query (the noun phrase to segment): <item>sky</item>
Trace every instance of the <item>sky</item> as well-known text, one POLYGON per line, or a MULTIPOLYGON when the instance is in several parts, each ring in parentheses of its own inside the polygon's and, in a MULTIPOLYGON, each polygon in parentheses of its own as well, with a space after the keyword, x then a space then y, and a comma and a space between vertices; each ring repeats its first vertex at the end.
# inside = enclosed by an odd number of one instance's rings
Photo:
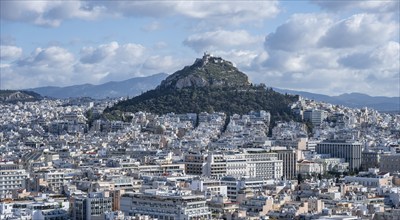
POLYGON ((276 1, 272 0, 244 1, 95 1, 70 1, 0 0, 0 57, 1 89, 20 89, 47 86, 64 86, 88 83, 98 84, 110 81, 120 81, 134 77, 147 76, 163 72, 170 74, 192 63, 206 52, 233 62, 242 71, 248 75, 252 83, 264 83, 268 86, 333 95, 354 92, 359 92, 375 96, 400 96, 399 1, 367 1, 320 0, 302 1, 276 1))

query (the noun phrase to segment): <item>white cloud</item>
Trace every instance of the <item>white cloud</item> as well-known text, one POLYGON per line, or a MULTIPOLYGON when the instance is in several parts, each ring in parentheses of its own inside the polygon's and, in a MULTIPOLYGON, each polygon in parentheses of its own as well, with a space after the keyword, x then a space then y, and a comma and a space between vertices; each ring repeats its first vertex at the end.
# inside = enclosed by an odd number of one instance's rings
POLYGON ((179 68, 183 67, 182 66, 178 66, 182 64, 170 56, 165 56, 155 55, 147 58, 148 59, 144 62, 143 67, 144 68, 148 70, 157 71, 163 70, 163 72, 166 72, 175 71, 179 68))
POLYGON ((158 22, 154 21, 150 23, 143 27, 142 28, 143 31, 150 32, 158 30, 161 28, 161 24, 158 22))
POLYGON ((380 15, 363 13, 350 16, 346 19, 340 20, 332 14, 316 14, 294 15, 285 23, 278 27, 274 33, 267 35, 264 44, 268 56, 259 67, 258 74, 251 73, 252 78, 258 81, 264 81, 268 85, 285 88, 297 89, 328 94, 350 92, 356 91, 376 95, 398 96, 399 86, 399 58, 400 49, 397 40, 398 25, 397 21, 385 20, 380 15))
POLYGON ((252 67, 254 60, 258 58, 260 56, 259 51, 245 50, 239 50, 233 49, 235 50, 221 51, 215 51, 214 56, 219 56, 234 63, 237 67, 240 67, 240 70, 243 71, 251 70, 253 67, 252 67))
POLYGON ((74 56, 64 48, 56 47, 49 47, 47 48, 36 48, 29 56, 21 58, 16 62, 13 62, 8 65, 1 68, 3 75, 2 83, 5 88, 31 88, 36 86, 57 84, 62 83, 71 83, 70 79, 73 74, 72 64, 75 62, 74 56))
MULTIPOLYGON (((131 43, 121 44, 117 42, 112 42, 92 47, 86 47, 81 49, 80 56, 74 56, 71 52, 64 48, 55 46, 44 48, 36 48, 28 56, 13 56, 16 62, 2 63, 0 66, 2 74, 2 87, 9 89, 14 89, 29 88, 52 85, 55 86, 62 86, 88 83, 97 84, 110 81, 118 81, 134 77, 142 76, 146 76, 162 72, 170 73, 179 69, 185 64, 183 60, 174 58, 172 56, 152 55, 153 51, 144 47, 143 45, 131 43)), ((13 55, 7 51, 7 57, 13 55)), ((17 49, 9 47, 13 50, 17 49)))
POLYGON ((294 14, 287 22, 279 26, 274 33, 272 33, 266 36, 265 45, 267 49, 279 50, 292 51, 309 48, 315 47, 318 41, 322 35, 324 35, 328 27, 332 24, 332 20, 327 15, 303 14, 294 14))
POLYGON ((218 1, 182 1, 178 3, 176 10, 180 13, 189 17, 201 19, 207 19, 215 23, 224 24, 230 23, 233 24, 239 24, 247 22, 255 21, 257 22, 263 19, 268 18, 272 18, 276 16, 280 11, 278 6, 278 1, 257 1, 253 2, 243 1, 234 1, 230 2, 218 1))
POLYGON ((382 22, 377 15, 369 14, 357 14, 345 19, 340 21, 333 25, 327 30, 326 35, 320 38, 320 44, 324 46, 336 48, 352 47, 360 45, 372 45, 381 43, 386 42, 391 39, 395 37, 399 30, 398 25, 393 22, 382 22))
POLYGON ((19 58, 22 54, 22 48, 17 47, 15 46, 1 45, 0 48, 0 60, 5 61, 11 61, 19 58))
POLYGON ((86 47, 82 48, 80 53, 81 57, 80 62, 87 64, 92 64, 102 62, 105 60, 112 60, 112 62, 131 63, 137 63, 136 60, 140 58, 145 52, 145 47, 139 44, 134 44, 130 43, 121 45, 114 41, 107 44, 103 44, 96 47, 86 47))
POLYGON ((35 67, 42 66, 47 68, 48 67, 62 67, 69 64, 74 61, 75 58, 74 58, 73 54, 69 52, 65 49, 60 47, 53 46, 53 47, 44 48, 44 49, 40 48, 36 48, 31 54, 31 55, 27 57, 20 60, 19 60, 18 64, 22 66, 30 66, 35 67))
POLYGON ((85 1, 30 1, 29 3, 22 1, 1 1, 0 14, 1 18, 6 20, 26 22, 35 24, 35 25, 56 27, 60 25, 63 20, 73 18, 88 20, 97 19, 103 11, 104 7, 98 6, 89 7, 85 1))
POLYGON ((359 1, 355 0, 345 1, 323 0, 311 0, 312 3, 316 4, 322 8, 330 11, 334 11, 337 12, 343 10, 353 10, 355 9, 362 10, 370 12, 393 12, 397 11, 398 13, 399 5, 399 1, 384 0, 382 1, 359 1))
MULTIPOLYGON (((234 24, 240 24, 248 22, 259 22, 266 18, 271 18, 276 16, 279 12, 278 1, 262 1, 258 2, 236 1, 232 2, 210 1, 117 1, 32 1, 28 3, 21 1, 1 1, 1 18, 7 20, 27 22, 43 26, 50 26, 55 27, 60 25, 62 21, 73 18, 88 20, 92 20, 103 17, 155 17, 157 18, 176 15, 186 16, 184 17, 205 21, 206 19, 209 24, 220 24, 227 25, 226 18, 230 18, 227 23, 234 24)), ((155 26, 152 23, 148 28, 154 30, 155 26)))
POLYGON ((98 48, 90 47, 86 47, 82 48, 81 52, 81 59, 80 59, 82 63, 97 63, 102 61, 108 57, 111 57, 115 55, 116 51, 119 47, 118 43, 116 42, 112 42, 108 44, 103 44, 97 47, 98 48))
POLYGON ((187 46, 191 47, 193 49, 197 52, 202 52, 207 50, 211 51, 213 50, 235 48, 242 47, 247 47, 254 44, 262 42, 262 37, 252 36, 244 30, 231 31, 221 30, 217 30, 219 31, 214 31, 197 34, 192 35, 187 38, 183 43, 187 46))

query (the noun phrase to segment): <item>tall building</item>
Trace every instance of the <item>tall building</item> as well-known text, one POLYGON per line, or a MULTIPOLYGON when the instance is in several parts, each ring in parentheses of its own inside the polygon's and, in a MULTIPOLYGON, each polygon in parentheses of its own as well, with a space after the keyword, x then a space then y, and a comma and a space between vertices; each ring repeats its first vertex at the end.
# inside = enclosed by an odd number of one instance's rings
POLYGON ((381 153, 374 151, 364 151, 362 152, 361 169, 365 171, 366 171, 370 168, 378 168, 380 165, 380 161, 381 153))
POLYGON ((287 179, 293 179, 297 177, 297 169, 296 171, 297 163, 297 158, 295 150, 289 149, 285 150, 275 150, 278 156, 278 159, 283 161, 283 169, 282 176, 286 178, 287 179))
POLYGON ((184 157, 186 168, 185 170, 186 174, 195 175, 203 175, 206 171, 205 172, 205 167, 207 160, 207 158, 205 154, 196 152, 197 153, 192 152, 188 152, 184 157))
POLYGON ((323 121, 323 120, 327 118, 327 115, 325 111, 321 110, 317 110, 313 109, 314 110, 308 110, 304 111, 303 116, 303 117, 305 121, 309 121, 315 126, 319 126, 323 121))
POLYGON ((319 154, 329 154, 333 157, 338 158, 344 158, 346 163, 348 161, 350 170, 358 169, 361 167, 362 149, 362 144, 358 142, 354 141, 336 140, 325 140, 325 141, 318 143, 316 147, 316 152, 319 154))
POLYGON ((75 197, 73 200, 73 206, 72 219, 77 220, 89 220, 96 216, 98 217, 102 215, 103 213, 107 212, 112 211, 112 199, 111 197, 107 197, 104 192, 100 192, 96 193, 91 193, 87 196, 83 196, 75 197))
POLYGON ((226 175, 227 171, 227 165, 226 160, 223 154, 215 153, 209 153, 207 157, 207 162, 205 165, 205 175, 211 177, 221 177, 226 175))

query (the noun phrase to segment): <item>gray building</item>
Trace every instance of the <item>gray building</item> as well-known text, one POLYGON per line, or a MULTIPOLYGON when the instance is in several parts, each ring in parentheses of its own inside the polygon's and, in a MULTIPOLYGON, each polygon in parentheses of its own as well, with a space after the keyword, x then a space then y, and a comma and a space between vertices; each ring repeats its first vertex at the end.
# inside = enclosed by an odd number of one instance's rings
POLYGON ((282 171, 283 177, 285 177, 287 179, 295 179, 297 175, 297 169, 296 171, 297 163, 297 158, 295 150, 290 149, 286 150, 278 150, 274 151, 278 154, 278 159, 283 161, 283 173, 282 171))
POLYGON ((379 164, 380 160, 380 153, 375 151, 364 151, 362 152, 362 156, 361 169, 365 171, 366 171, 370 168, 377 168, 381 165, 379 164))
POLYGON ((380 165, 379 167, 381 172, 382 171, 386 172, 395 173, 400 172, 400 154, 393 154, 389 155, 383 155, 381 156, 380 165))
POLYGON ((73 200, 72 219, 75 220, 89 220, 95 217, 99 217, 103 215, 103 213, 107 212, 108 211, 112 211, 112 198, 110 197, 106 197, 104 193, 102 192, 98 192, 100 193, 91 193, 87 196, 83 196, 75 197, 73 200))
POLYGON ((319 154, 329 154, 333 157, 338 158, 344 158, 347 163, 348 161, 350 170, 359 169, 360 169, 361 165, 362 151, 362 144, 358 142, 354 141, 338 140, 325 140, 325 141, 318 143, 316 147, 316 152, 319 154))
POLYGON ((305 121, 309 121, 315 126, 319 126, 323 121, 323 120, 327 118, 327 115, 325 111, 323 110, 318 110, 312 109, 314 110, 307 110, 303 112, 303 118, 305 121))

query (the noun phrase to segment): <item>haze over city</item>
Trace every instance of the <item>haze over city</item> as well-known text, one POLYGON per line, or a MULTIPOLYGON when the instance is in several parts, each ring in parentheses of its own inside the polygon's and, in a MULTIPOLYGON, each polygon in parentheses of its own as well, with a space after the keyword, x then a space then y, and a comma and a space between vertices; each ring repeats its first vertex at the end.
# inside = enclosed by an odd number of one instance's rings
POLYGON ((200 57, 207 52, 233 62, 241 70, 249 75, 250 81, 273 87, 299 90, 331 95, 354 92, 359 92, 375 96, 399 96, 400 87, 399 68, 399 1, 213 1, 28 1, 13 1, 1 0, 1 89, 23 89, 44 86, 64 86, 88 83, 98 84, 110 81, 119 81, 139 76, 147 76, 163 72, 170 74, 186 65, 191 65, 194 59, 200 57))

